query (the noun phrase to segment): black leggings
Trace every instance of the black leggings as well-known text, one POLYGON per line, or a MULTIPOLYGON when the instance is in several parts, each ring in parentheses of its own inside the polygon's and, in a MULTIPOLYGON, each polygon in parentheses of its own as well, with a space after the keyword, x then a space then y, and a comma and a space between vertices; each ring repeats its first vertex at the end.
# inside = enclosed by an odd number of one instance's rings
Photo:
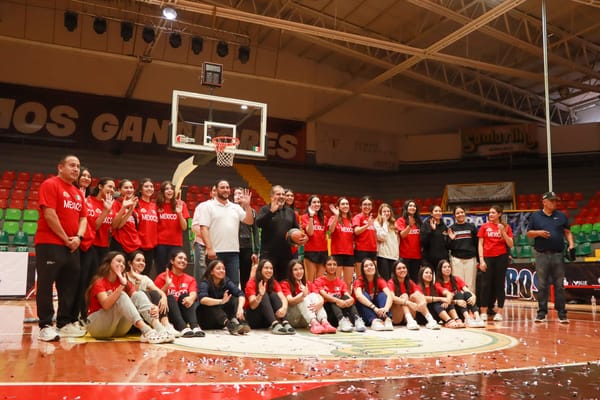
POLYGON ((232 297, 228 302, 222 305, 209 306, 201 304, 198 305, 197 313, 198 321, 201 322, 204 329, 220 329, 224 327, 226 321, 236 317, 237 306, 238 304, 238 298, 232 297))
POLYGON ((498 308, 503 308, 505 301, 505 288, 506 272, 509 260, 507 252, 499 256, 493 257, 485 257, 487 268, 486 272, 482 272, 482 285, 481 292, 482 298, 479 304, 483 307, 487 307, 493 311, 495 301, 497 301, 498 308))
POLYGON ((173 295, 168 295, 167 298, 169 308, 168 315, 169 319, 177 330, 181 331, 189 324, 192 329, 199 326, 197 319, 196 312, 198 305, 197 301, 192 304, 189 308, 184 306, 182 303, 183 300, 188 294, 181 294, 178 301, 173 295))
MULTIPOLYGON (((324 308, 328 316, 328 320, 333 326, 337 327, 340 321, 346 316, 350 321, 354 322, 359 316, 358 312, 354 304, 352 306, 345 308, 340 308, 337 304, 329 302, 324 302, 324 308)), ((349 298, 347 295, 341 298, 345 300, 349 298)))
POLYGON ((263 296, 259 305, 256 309, 248 308, 246 314, 248 322, 251 328, 257 329, 270 327, 275 321, 284 319, 277 318, 275 314, 282 306, 281 300, 276 292, 269 292, 263 296))

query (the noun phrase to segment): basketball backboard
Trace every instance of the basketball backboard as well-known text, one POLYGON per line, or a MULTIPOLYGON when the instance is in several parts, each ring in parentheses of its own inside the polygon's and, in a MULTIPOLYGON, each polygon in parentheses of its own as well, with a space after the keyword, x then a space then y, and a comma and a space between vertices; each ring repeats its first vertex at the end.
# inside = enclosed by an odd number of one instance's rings
POLYGON ((211 140, 217 136, 225 136, 239 139, 239 146, 233 152, 238 156, 253 158, 264 158, 266 147, 266 128, 267 104, 245 100, 183 91, 174 90, 172 100, 171 123, 169 146, 171 150, 188 152, 215 152, 215 146, 211 140))

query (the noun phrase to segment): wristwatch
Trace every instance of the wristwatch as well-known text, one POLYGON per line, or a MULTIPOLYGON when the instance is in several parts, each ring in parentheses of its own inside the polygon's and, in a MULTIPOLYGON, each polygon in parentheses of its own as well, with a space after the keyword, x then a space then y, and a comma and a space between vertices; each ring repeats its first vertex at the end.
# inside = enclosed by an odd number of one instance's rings
POLYGON ((78 235, 78 237, 81 243, 81 240, 82 242, 84 237, 82 235, 78 235))

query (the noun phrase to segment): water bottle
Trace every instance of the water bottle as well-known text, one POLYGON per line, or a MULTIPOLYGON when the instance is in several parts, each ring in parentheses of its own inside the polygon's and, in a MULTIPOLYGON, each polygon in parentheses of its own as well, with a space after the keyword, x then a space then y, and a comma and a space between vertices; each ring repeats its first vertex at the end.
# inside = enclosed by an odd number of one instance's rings
POLYGON ((596 299, 594 295, 592 295, 591 298, 590 302, 591 302, 592 309, 595 309, 596 307, 596 299))

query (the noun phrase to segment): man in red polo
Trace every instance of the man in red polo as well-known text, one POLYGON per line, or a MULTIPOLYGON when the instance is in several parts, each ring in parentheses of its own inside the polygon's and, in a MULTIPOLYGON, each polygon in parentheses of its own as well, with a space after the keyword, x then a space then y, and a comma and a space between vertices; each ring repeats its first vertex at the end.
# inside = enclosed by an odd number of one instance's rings
POLYGON ((86 228, 86 216, 87 212, 82 192, 73 184, 80 174, 80 162, 76 156, 68 155, 58 163, 58 175, 43 181, 39 191, 40 217, 38 221, 38 229, 35 237, 37 284, 36 302, 40 328, 39 341, 59 341, 60 336, 69 337, 83 336, 86 332, 77 323, 77 308, 74 303, 77 291, 80 269, 79 247, 86 228), (52 296, 54 282, 56 285, 58 298, 57 325, 58 331, 53 325, 54 308, 52 296))

